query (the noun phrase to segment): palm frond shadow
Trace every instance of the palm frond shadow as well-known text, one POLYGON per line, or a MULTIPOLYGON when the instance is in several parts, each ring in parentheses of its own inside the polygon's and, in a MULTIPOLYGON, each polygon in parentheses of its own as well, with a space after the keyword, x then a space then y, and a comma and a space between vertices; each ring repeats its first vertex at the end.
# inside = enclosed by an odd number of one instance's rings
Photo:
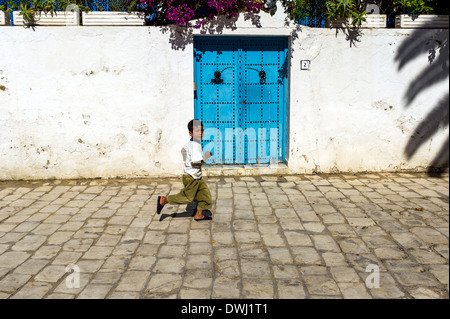
MULTIPOLYGON (((428 53, 428 58, 429 66, 423 69, 416 78, 412 80, 404 94, 404 98, 406 102, 405 107, 408 108, 420 94, 429 88, 445 80, 449 77, 449 48, 448 44, 449 34, 448 29, 418 29, 402 43, 396 55, 395 60, 398 64, 398 71, 402 70, 407 64, 422 55, 428 53)), ((428 114, 417 127, 407 144, 404 151, 406 157, 409 161, 423 144, 428 141, 441 129, 449 126, 449 95, 448 93, 441 97, 436 97, 438 101, 436 105, 430 110, 428 114)), ((449 139, 447 138, 434 158, 429 165, 427 173, 431 176, 440 176, 449 168, 449 139)))

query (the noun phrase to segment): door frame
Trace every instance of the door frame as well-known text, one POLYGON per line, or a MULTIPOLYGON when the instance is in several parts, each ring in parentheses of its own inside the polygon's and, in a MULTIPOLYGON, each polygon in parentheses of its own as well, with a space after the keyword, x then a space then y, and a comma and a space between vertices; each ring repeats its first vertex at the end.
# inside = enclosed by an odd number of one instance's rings
MULTIPOLYGON (((285 41, 284 46, 286 69, 286 74, 284 86, 284 92, 282 104, 283 110, 283 116, 279 119, 283 129, 280 134, 283 134, 282 141, 280 146, 282 154, 281 155, 283 160, 277 163, 280 164, 288 164, 289 156, 289 141, 290 123, 289 119, 290 109, 290 87, 291 65, 291 36, 285 35, 273 35, 275 36, 267 35, 195 35, 193 38, 193 81, 196 85, 197 81, 198 72, 195 53, 197 40, 208 38, 216 40, 220 37, 224 37, 228 40, 233 39, 237 40, 254 39, 277 39, 285 41)), ((198 100, 197 91, 197 86, 195 85, 194 90, 194 115, 197 119, 198 100)), ((257 166, 262 164, 253 164, 249 163, 245 164, 226 164, 224 161, 221 165, 225 165, 229 166, 236 165, 240 166, 244 165, 249 166, 257 166)), ((268 132, 268 136, 270 137, 270 132, 268 132)), ((262 165, 267 165, 271 162, 262 165)))

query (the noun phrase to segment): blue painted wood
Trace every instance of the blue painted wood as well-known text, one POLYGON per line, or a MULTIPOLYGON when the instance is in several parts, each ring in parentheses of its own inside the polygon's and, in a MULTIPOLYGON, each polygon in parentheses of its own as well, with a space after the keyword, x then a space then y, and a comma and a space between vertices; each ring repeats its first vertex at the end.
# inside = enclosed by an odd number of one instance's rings
POLYGON ((286 98, 287 76, 287 38, 258 38, 216 37, 203 36, 194 38, 194 76, 197 87, 195 98, 195 117, 203 121, 205 130, 203 145, 204 151, 211 150, 214 156, 207 163, 226 164, 247 164, 276 162, 285 162, 286 136, 286 98), (221 74, 220 81, 214 81, 214 74, 218 70, 221 74), (261 71, 265 72, 265 76, 261 76, 261 71))

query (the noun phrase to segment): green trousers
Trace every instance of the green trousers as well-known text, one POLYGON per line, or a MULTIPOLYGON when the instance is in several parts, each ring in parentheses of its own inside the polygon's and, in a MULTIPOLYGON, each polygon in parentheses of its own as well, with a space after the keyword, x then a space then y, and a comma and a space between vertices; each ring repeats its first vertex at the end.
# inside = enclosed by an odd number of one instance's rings
POLYGON ((197 210, 210 210, 212 207, 212 199, 211 194, 208 187, 206 183, 203 179, 194 179, 191 175, 184 174, 182 179, 185 187, 176 195, 169 195, 167 198, 169 204, 174 205, 179 205, 188 204, 192 202, 196 198, 198 203, 197 210))

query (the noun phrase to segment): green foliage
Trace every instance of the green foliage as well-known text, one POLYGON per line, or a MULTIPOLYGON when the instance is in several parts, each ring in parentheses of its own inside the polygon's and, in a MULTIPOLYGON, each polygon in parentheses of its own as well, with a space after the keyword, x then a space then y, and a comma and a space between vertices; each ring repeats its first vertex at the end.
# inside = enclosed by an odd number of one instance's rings
POLYGON ((376 4, 380 9, 380 13, 389 15, 404 14, 449 14, 447 2, 443 0, 290 0, 281 0, 282 3, 289 18, 295 21, 303 20, 307 17, 323 17, 330 21, 338 19, 350 19, 354 27, 359 27, 363 21, 365 21, 366 12, 365 11, 368 4, 376 4))
POLYGON ((433 12, 433 8, 430 5, 432 1, 426 0, 393 0, 393 11, 398 14, 428 14, 433 12))
MULTIPOLYGON (((139 0, 110 0, 109 3, 109 11, 118 11, 120 12, 125 11, 129 13, 133 11, 139 11, 140 9, 138 5, 139 0)), ((95 2, 93 4, 97 7, 99 11, 103 11, 106 9, 102 7, 102 6, 95 2)))
POLYGON ((429 6, 433 8, 433 12, 434 14, 443 15, 449 15, 449 8, 448 1, 446 0, 429 0, 428 3, 429 6))
POLYGON ((42 12, 48 14, 48 13, 52 14, 57 11, 66 11, 66 9, 70 4, 74 4, 78 6, 79 10, 87 12, 91 10, 87 5, 87 0, 21 0, 18 6, 13 1, 9 1, 7 5, 8 11, 10 13, 14 10, 20 11, 19 15, 23 16, 24 22, 32 25, 36 23, 36 13, 42 12))
POLYGON ((354 1, 352 0, 332 0, 326 2, 327 16, 330 20, 333 20, 339 18, 347 18, 351 16, 355 11, 356 5, 354 1))
MULTIPOLYGON (((329 20, 333 20, 341 18, 350 19, 353 26, 359 27, 364 20, 366 14, 365 9, 367 5, 373 3, 379 6, 381 13, 390 15, 393 14, 449 14, 447 2, 443 0, 281 0, 282 7, 277 10, 284 10, 289 18, 295 21, 302 20, 308 17, 323 17, 329 20)), ((80 11, 91 11, 88 5, 94 3, 101 12, 105 9, 91 0, 21 0, 18 6, 11 1, 5 6, 0 6, 0 10, 6 10, 10 13, 14 10, 19 10, 26 23, 32 24, 36 22, 34 16, 37 12, 52 13, 56 11, 65 11, 68 5, 73 4, 77 5, 80 11)), ((110 0, 109 5, 109 11, 142 11, 142 7, 138 6, 143 0, 110 0)), ((272 8, 274 2, 267 0, 261 0, 260 3, 264 3, 267 8, 272 8)), ((169 0, 168 3, 176 2, 176 0, 169 0)), ((274 14, 273 10, 269 13, 274 14)))
POLYGON ((325 6, 325 1, 309 0, 295 0, 288 3, 283 3, 286 11, 290 19, 295 20, 293 21, 303 20, 308 17, 319 16, 324 15, 326 7, 325 6))
POLYGON ((80 12, 82 11, 87 12, 91 11, 91 9, 87 6, 89 1, 87 0, 57 0, 57 4, 60 4, 54 8, 58 9, 56 10, 59 11, 66 11, 66 8, 70 5, 77 5, 80 12))
POLYGON ((360 26, 363 20, 365 22, 365 10, 361 10, 357 4, 360 1, 352 0, 330 0, 326 2, 326 16, 330 21, 340 18, 348 19, 348 18, 352 19, 352 24, 355 26, 360 26))
MULTIPOLYGON (((25 0, 22 0, 19 5, 20 13, 19 15, 22 15, 25 22, 27 23, 34 24, 35 22, 35 13, 29 2, 25 0)), ((39 2, 38 4, 37 3, 39 9, 39 2)))
POLYGON ((291 1, 282 1, 285 11, 292 20, 296 21, 305 19, 307 17, 323 17, 329 20, 333 20, 341 18, 349 18, 354 26, 360 26, 363 20, 365 22, 365 10, 361 10, 365 7, 366 0, 361 1, 357 0, 295 0, 291 1))

